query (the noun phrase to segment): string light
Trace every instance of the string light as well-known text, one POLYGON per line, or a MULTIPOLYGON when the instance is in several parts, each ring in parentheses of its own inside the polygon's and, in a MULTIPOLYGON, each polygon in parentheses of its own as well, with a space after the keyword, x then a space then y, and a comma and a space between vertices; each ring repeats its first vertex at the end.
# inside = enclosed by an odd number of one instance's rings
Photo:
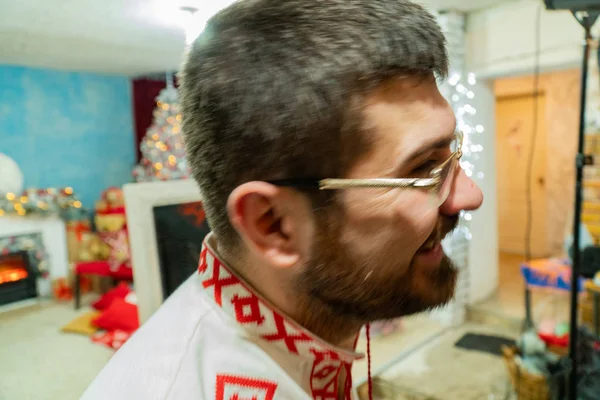
POLYGON ((135 180, 139 182, 151 181, 185 179, 190 176, 185 154, 181 132, 182 117, 180 111, 177 89, 171 86, 163 90, 157 98, 156 107, 153 113, 153 122, 140 146, 142 157, 141 163, 134 168, 133 173, 135 180))
POLYGON ((15 215, 19 216, 38 215, 58 215, 67 220, 76 220, 87 216, 87 210, 84 209, 82 202, 75 197, 73 188, 69 187, 60 189, 53 188, 41 189, 32 188, 25 190, 22 194, 10 193, 0 194, 0 216, 8 216, 15 215))
POLYGON ((461 74, 455 73, 447 80, 452 89, 452 93, 449 97, 450 103, 454 110, 457 118, 457 129, 463 132, 463 156, 461 160, 461 166, 465 171, 466 175, 479 180, 484 179, 484 174, 476 171, 473 161, 479 159, 480 155, 484 150, 484 147, 476 142, 477 135, 482 134, 485 130, 481 124, 476 124, 471 120, 477 113, 476 108, 472 105, 472 101, 475 97, 473 87, 477 81, 474 73, 469 73, 466 80, 462 79, 461 74))
MULTIPOLYGON (((474 85, 478 82, 474 73, 469 73, 465 79, 458 73, 452 73, 447 82, 448 82, 450 91, 447 96, 449 102, 455 112, 457 123, 457 129, 463 133, 463 156, 461 159, 461 166, 467 176, 477 181, 482 181, 485 177, 484 173, 476 170, 475 161, 479 160, 484 150, 484 146, 479 143, 478 137, 485 132, 484 126, 475 122, 474 119, 477 114, 476 108, 473 104, 475 97, 474 85)), ((460 214, 461 222, 453 234, 463 238, 469 242, 473 237, 470 231, 469 226, 473 218, 471 213, 463 212, 460 214)))

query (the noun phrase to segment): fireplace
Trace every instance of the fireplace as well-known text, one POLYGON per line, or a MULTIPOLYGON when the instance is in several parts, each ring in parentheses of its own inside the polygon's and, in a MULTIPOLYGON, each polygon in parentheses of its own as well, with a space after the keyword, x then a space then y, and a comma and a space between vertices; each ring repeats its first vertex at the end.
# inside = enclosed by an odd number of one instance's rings
POLYGON ((201 202, 190 202, 188 203, 176 204, 154 207, 153 211, 156 233, 156 237, 163 295, 166 300, 187 278, 197 270, 203 239, 209 233, 209 229, 201 202))
POLYGON ((37 297, 37 272, 30 261, 30 255, 28 251, 19 251, 0 256, 0 306, 37 297))
POLYGON ((202 240, 208 231, 205 222, 198 223, 204 216, 201 207, 202 196, 194 180, 180 180, 134 183, 124 185, 124 191, 127 214, 127 223, 131 249, 132 263, 140 322, 144 323, 158 309, 169 294, 196 270, 202 240))

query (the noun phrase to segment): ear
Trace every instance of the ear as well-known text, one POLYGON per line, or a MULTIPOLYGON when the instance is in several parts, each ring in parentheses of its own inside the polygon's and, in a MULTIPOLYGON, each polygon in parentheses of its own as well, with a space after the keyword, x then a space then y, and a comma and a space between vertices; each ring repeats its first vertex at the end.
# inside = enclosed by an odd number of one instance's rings
POLYGON ((230 195, 228 201, 228 211, 230 220, 251 252, 277 268, 289 268, 295 265, 306 255, 310 248, 310 234, 312 219, 306 210, 307 202, 300 195, 265 182, 256 181, 243 184, 237 187, 230 195))

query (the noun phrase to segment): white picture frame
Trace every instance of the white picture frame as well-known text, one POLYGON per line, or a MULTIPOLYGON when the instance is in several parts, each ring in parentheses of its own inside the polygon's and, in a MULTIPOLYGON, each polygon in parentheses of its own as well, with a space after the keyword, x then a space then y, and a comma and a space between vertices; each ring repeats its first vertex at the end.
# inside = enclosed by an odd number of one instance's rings
POLYGON ((131 253, 131 257, 140 323, 143 324, 160 307, 164 300, 153 210, 158 206, 181 204, 202 201, 201 193, 196 183, 192 180, 179 180, 175 181, 164 181, 125 184, 123 188, 125 200, 127 222, 131 253))

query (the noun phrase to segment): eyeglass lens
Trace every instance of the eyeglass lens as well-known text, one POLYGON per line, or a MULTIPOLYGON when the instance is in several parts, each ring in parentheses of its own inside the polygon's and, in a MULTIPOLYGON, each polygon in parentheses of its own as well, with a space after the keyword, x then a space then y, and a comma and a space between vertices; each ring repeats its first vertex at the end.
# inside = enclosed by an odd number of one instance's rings
POLYGON ((458 162, 459 162, 457 157, 453 157, 450 162, 446 163, 440 172, 440 185, 436 194, 435 192, 437 202, 439 206, 444 203, 447 199, 451 190, 455 178, 458 162))

